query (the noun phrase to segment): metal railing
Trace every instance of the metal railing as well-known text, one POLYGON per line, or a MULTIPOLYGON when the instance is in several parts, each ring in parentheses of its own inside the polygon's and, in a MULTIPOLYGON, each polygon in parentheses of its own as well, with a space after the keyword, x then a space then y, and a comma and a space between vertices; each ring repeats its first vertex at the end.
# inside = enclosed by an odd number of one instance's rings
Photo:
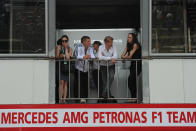
POLYGON ((116 84, 115 85, 113 83, 112 89, 114 85, 116 88, 115 97, 116 98, 110 96, 111 91, 110 90, 111 86, 109 82, 109 69, 111 65, 111 61, 102 60, 94 59, 80 59, 60 60, 59 59, 55 61, 58 63, 58 72, 59 92, 60 90, 61 70, 61 62, 65 62, 67 63, 68 71, 67 76, 68 74, 68 84, 67 89, 68 87, 67 95, 68 93, 67 98, 60 98, 56 101, 63 100, 71 101, 75 100, 75 101, 83 99, 88 100, 126 100, 127 102, 132 101, 135 103, 141 103, 143 98, 139 98, 139 93, 140 93, 138 84, 140 84, 140 81, 138 81, 139 77, 140 73, 138 75, 138 65, 141 64, 142 59, 116 59, 115 67, 114 80, 111 82, 116 84), (85 72, 88 76, 88 97, 84 98, 81 97, 81 87, 80 83, 81 77, 80 71, 77 70, 79 69, 76 69, 75 63, 80 61, 87 61, 87 66, 86 64, 88 70, 85 72), (136 98, 130 97, 131 92, 128 85, 129 81, 127 76, 130 75, 131 62, 133 64, 134 61, 135 67, 136 89, 136 98), (101 74, 100 73, 102 69, 99 68, 102 66, 102 62, 108 63, 105 65, 107 72, 107 83, 107 97, 101 97, 100 87, 102 90, 104 85, 100 85, 101 81, 100 78, 101 74), (94 91, 94 89, 92 81, 93 77, 92 75, 92 71, 97 71, 97 89, 96 87, 97 92, 96 96, 91 96, 91 93, 92 87, 94 91), (71 95, 73 91, 75 88, 74 87, 77 82, 78 90, 78 97, 72 96, 71 95), (118 85, 123 83, 125 87, 126 86, 126 92, 124 87, 124 91, 123 96, 117 97, 116 96, 120 96, 119 95, 118 93, 122 91, 122 85, 118 85), (75 81, 76 70, 77 71, 78 71, 77 76, 78 74, 78 81, 75 81), (94 62, 96 62, 98 67, 96 70, 93 66, 94 62), (126 85, 122 81, 123 79, 126 83, 126 85), (121 83, 119 82, 120 77, 121 79, 121 83))

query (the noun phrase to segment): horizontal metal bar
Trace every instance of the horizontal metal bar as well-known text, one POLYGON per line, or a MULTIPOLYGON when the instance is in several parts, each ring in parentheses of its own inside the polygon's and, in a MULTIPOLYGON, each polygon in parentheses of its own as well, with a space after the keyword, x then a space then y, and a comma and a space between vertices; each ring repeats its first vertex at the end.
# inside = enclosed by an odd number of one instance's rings
POLYGON ((90 100, 137 100, 137 98, 62 98, 58 100, 79 100, 83 99, 90 100))
MULTIPOLYGON (((134 61, 139 60, 145 60, 160 59, 196 59, 196 54, 195 52, 195 56, 188 56, 190 55, 184 56, 173 56, 161 55, 163 56, 155 55, 146 57, 142 57, 142 59, 118 59, 115 61, 131 61, 136 60, 134 61)), ((26 56, 28 57, 8 57, 10 58, 6 57, 0 57, 0 60, 49 60, 54 61, 58 61, 60 60, 53 57, 49 57, 45 56, 41 57, 40 56, 34 57, 30 57, 26 56)), ((70 59, 70 61, 75 61, 79 59, 77 59, 70 59)), ((89 61, 92 61, 97 59, 89 59, 89 61)), ((81 61, 84 59, 80 59, 81 61)), ((61 60, 59 61, 63 61, 65 60, 61 60)))
MULTIPOLYGON (((56 61, 82 61, 86 60, 91 61, 109 61, 111 60, 106 60, 92 59, 72 59, 68 60, 60 59, 56 59, 56 61)), ((116 59, 116 61, 138 61, 143 59, 116 59)))
POLYGON ((173 57, 196 57, 196 53, 150 53, 150 56, 160 56, 173 57))
MULTIPOLYGON (((148 60, 157 59, 196 59, 196 57, 192 56, 193 57, 189 56, 182 56, 184 57, 180 56, 171 56, 173 57, 169 56, 152 56, 148 58, 148 60)), ((143 58, 143 60, 144 60, 144 59, 143 58)))

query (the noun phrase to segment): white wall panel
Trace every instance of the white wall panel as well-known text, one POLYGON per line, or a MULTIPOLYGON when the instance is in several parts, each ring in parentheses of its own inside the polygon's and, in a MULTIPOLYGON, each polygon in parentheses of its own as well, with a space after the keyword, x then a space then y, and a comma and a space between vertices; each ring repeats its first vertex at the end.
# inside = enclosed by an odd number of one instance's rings
POLYGON ((188 103, 196 103, 196 59, 186 59, 188 60, 183 60, 184 74, 184 86, 185 102, 188 103))
POLYGON ((48 103, 49 75, 49 62, 44 60, 0 60, 0 104, 31 104, 48 103))
POLYGON ((184 103, 184 98, 183 79, 183 69, 182 60, 169 60, 158 59, 154 60, 151 60, 149 63, 149 78, 150 98, 150 103, 184 103))

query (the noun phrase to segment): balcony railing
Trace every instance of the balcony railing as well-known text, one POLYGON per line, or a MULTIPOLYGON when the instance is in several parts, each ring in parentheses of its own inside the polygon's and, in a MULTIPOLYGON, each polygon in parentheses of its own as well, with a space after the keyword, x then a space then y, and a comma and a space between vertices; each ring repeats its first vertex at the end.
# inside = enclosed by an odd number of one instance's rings
MULTIPOLYGON (((117 59, 115 64, 115 70, 114 79, 111 86, 112 87, 112 91, 110 92, 110 91, 109 82, 109 73, 110 61, 105 61, 103 62, 107 63, 105 67, 106 67, 107 73, 105 74, 107 79, 107 97, 102 97, 100 94, 103 92, 100 92, 100 88, 103 89, 102 84, 100 86, 101 80, 100 75, 101 77, 100 70, 101 72, 100 65, 101 67, 100 62, 104 61, 103 60, 93 59, 86 60, 80 59, 71 59, 69 60, 56 60, 58 75, 58 80, 59 84, 59 88, 60 90, 61 69, 61 64, 62 62, 66 62, 68 66, 68 71, 67 76, 68 74, 67 96, 66 101, 68 101, 68 103, 75 103, 80 100, 82 99, 89 100, 95 100, 93 101, 101 100, 110 101, 111 104, 113 99, 114 100, 118 103, 126 103, 128 102, 133 103, 131 102, 138 103, 142 103, 142 98, 141 77, 141 73, 138 73, 138 66, 141 62, 143 60, 139 59, 126 59, 128 60, 121 59, 117 59), (79 70, 76 74, 76 70, 75 63, 78 61, 88 61, 86 67, 87 65, 88 82, 88 97, 84 98, 82 98, 80 92, 81 88, 80 81, 80 74, 79 70), (128 85, 129 82, 128 77, 130 74, 130 70, 133 66, 131 68, 131 62, 133 65, 133 61, 135 65, 134 67, 135 71, 136 85, 136 96, 135 98, 131 97, 131 92, 128 85), (78 89, 78 97, 75 97, 73 94, 75 88, 74 87, 77 82, 78 89), (93 71, 97 71, 97 84, 96 86, 94 80, 93 82, 94 77, 92 74, 93 71), (98 68, 94 70, 93 66, 94 62, 96 62, 98 68), (77 73, 78 81, 76 81, 75 76, 77 73), (111 97, 110 93, 114 95, 114 97, 111 97)), ((57 100, 57 104, 59 100, 63 100, 66 98, 60 98, 58 99, 57 100)))

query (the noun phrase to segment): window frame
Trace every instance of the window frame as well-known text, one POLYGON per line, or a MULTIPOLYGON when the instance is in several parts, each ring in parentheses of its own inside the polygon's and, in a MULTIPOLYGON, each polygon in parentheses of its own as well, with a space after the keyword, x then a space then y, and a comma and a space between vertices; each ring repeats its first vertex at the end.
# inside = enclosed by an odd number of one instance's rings
POLYGON ((152 50, 152 0, 149 0, 149 55, 153 57, 155 56, 156 57, 169 57, 167 56, 172 57, 177 57, 175 56, 184 57, 196 57, 196 53, 153 53, 152 50))
POLYGON ((0 58, 5 57, 9 57, 7 58, 12 57, 10 58, 15 57, 47 57, 48 55, 48 45, 49 47, 48 42, 48 29, 49 31, 48 26, 48 16, 49 18, 48 13, 48 0, 45 0, 45 53, 41 53, 37 54, 33 53, 30 53, 26 54, 28 53, 23 53, 19 54, 15 53, 9 54, 10 53, 1 54, 0 52, 0 58))

